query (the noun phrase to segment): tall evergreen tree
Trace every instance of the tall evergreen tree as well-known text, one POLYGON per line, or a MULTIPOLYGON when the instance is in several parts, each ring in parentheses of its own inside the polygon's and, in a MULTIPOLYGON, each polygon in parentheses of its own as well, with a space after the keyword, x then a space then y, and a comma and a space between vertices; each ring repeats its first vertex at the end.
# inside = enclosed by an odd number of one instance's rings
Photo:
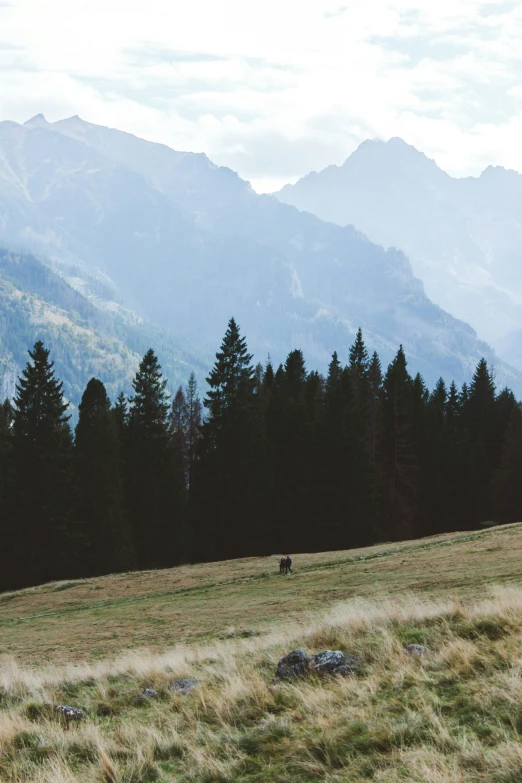
POLYGON ((359 387, 367 380, 370 364, 369 356, 363 338, 363 334, 361 328, 359 328, 356 335, 355 341, 350 350, 349 359, 349 366, 353 381, 355 393, 359 393, 359 387))
POLYGON ((74 522, 72 488, 72 467, 71 463, 72 439, 67 412, 68 405, 63 398, 62 384, 55 378, 53 363, 49 361, 49 351, 38 341, 29 353, 30 359, 19 380, 16 390, 12 445, 13 478, 10 492, 11 538, 13 545, 10 581, 15 585, 23 576, 24 584, 34 584, 49 580, 82 575, 83 571, 80 556, 82 541, 74 522))
POLYGON ((500 463, 494 475, 492 483, 492 503, 493 517, 496 522, 507 523, 518 522, 522 520, 522 408, 518 404, 512 411, 500 463))
POLYGON ((187 401, 182 387, 180 385, 175 394, 172 403, 170 414, 173 441, 173 445, 176 452, 177 458, 181 465, 186 484, 188 485, 188 420, 187 401))
POLYGON ((127 400, 123 392, 120 392, 113 408, 113 416, 116 426, 118 437, 122 445, 126 438, 127 429, 129 422, 129 416, 127 400))
POLYGON ((90 574, 101 574, 129 570, 136 566, 136 557, 133 536, 125 514, 122 468, 118 438, 118 425, 103 383, 92 377, 86 388, 79 406, 79 419, 76 427, 75 448, 76 489, 77 497, 77 517, 85 529, 89 544, 90 574))
POLYGON ((493 377, 485 359, 480 359, 472 379, 467 396, 462 393, 462 422, 465 429, 468 446, 466 461, 468 468, 468 484, 466 488, 468 496, 466 527, 472 529, 478 526, 481 522, 489 520, 491 515, 490 492, 490 483, 500 457, 495 427, 496 423, 495 388, 493 377))
POLYGON ((378 354, 374 352, 370 361, 368 372, 368 384, 369 388, 368 405, 369 439, 369 451, 371 464, 376 476, 377 484, 381 483, 378 474, 378 460, 380 436, 379 427, 381 419, 380 414, 382 379, 382 372, 380 360, 378 354))
POLYGON ((14 413, 10 400, 6 399, 0 406, 0 520, 2 517, 1 510, 4 506, 5 502, 5 494, 7 490, 11 447, 12 425, 14 413))
POLYGON ((13 410, 9 399, 0 405, 0 540, 4 543, 0 549, 0 590, 9 586, 6 580, 7 576, 7 570, 11 557, 10 547, 12 543, 7 539, 10 533, 9 526, 8 491, 10 476, 12 437, 12 428, 13 410))
POLYGON ((417 463, 417 452, 412 425, 412 408, 413 382, 407 370, 407 361, 401 345, 396 356, 389 366, 383 382, 382 393, 382 450, 384 474, 386 478, 386 515, 384 519, 385 535, 403 538, 413 537, 417 515, 417 500, 419 485, 419 473, 417 463))
POLYGON ((145 355, 133 382, 134 394, 130 401, 129 436, 129 460, 127 472, 128 517, 132 522, 140 568, 165 567, 181 561, 184 557, 181 547, 185 493, 185 480, 173 444, 169 419, 169 403, 166 389, 167 381, 162 377, 161 366, 151 348, 145 355))
POLYGON ((202 418, 202 404, 198 393, 197 382, 194 374, 192 371, 187 385, 186 396, 186 428, 188 471, 188 483, 189 491, 192 486, 198 454, 199 444, 201 436, 202 418))
POLYGON ((204 404, 209 414, 203 425, 197 482, 198 486, 198 548, 193 557, 202 559, 207 557, 229 558, 260 549, 262 537, 262 510, 264 506, 260 466, 263 461, 264 449, 259 409, 254 391, 254 370, 246 343, 235 320, 231 318, 213 368, 207 379, 209 388, 204 404))
POLYGON ((220 350, 216 354, 216 362, 207 380, 209 388, 204 404, 208 411, 208 419, 205 425, 205 433, 206 439, 211 441, 220 431, 227 430, 235 419, 240 418, 245 408, 250 406, 254 383, 254 369, 251 363, 253 357, 248 352, 245 338, 240 335, 239 327, 233 317, 229 322, 220 350))

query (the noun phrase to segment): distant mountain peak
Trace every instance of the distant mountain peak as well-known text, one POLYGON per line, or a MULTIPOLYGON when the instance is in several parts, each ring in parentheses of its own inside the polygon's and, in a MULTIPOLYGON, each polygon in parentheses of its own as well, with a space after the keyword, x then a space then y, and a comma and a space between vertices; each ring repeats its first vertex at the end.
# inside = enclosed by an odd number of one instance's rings
POLYGON ((25 126, 30 127, 45 127, 49 125, 49 124, 45 117, 41 112, 24 123, 25 126))
POLYGON ((491 180, 509 177, 516 181, 520 176, 519 172, 513 169, 506 168, 502 166, 489 165, 488 167, 481 172, 480 177, 482 179, 489 179, 491 180))
POLYGON ((431 168, 440 170, 435 161, 416 148, 399 137, 392 137, 386 141, 379 139, 369 139, 362 142, 352 154, 348 157, 343 166, 348 167, 354 162, 364 161, 364 162, 372 160, 376 162, 402 166, 410 162, 423 165, 429 165, 431 168))

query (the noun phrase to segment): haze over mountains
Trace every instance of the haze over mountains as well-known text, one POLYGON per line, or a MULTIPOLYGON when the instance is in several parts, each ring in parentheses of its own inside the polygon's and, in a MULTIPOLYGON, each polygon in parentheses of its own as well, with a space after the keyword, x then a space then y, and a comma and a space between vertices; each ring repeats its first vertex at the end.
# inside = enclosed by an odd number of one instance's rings
POLYGON ((488 167, 479 177, 453 178, 440 169, 435 162, 400 139, 394 138, 387 142, 366 141, 340 166, 331 166, 318 173, 312 172, 293 185, 287 185, 277 195, 279 200, 340 225, 352 224, 372 240, 386 247, 398 247, 409 256, 415 274, 424 282, 428 296, 455 316, 469 322, 483 339, 491 343, 505 360, 522 368, 522 174, 499 167, 488 167))
MULTIPOLYGON (((179 152, 115 130, 89 124, 76 117, 50 124, 40 115, 23 125, 11 122, 0 123, 0 244, 13 251, 31 252, 48 263, 97 310, 115 312, 119 324, 137 318, 146 325, 155 324, 168 343, 174 334, 182 365, 187 371, 198 363, 190 346, 195 346, 202 365, 219 344, 229 316, 235 315, 257 360, 264 361, 269 351, 277 363, 294 347, 302 348, 311 368, 324 370, 334 349, 344 361, 358 325, 362 326, 368 346, 377 350, 388 361, 403 342, 413 372, 421 371, 430 385, 441 375, 447 379, 468 380, 478 359, 483 355, 495 365, 497 382, 522 391, 521 375, 500 360, 467 324, 451 316, 428 298, 405 255, 399 250, 383 250, 353 228, 334 225, 290 206, 269 195, 259 195, 232 170, 215 166, 205 155, 179 152)), ((6 334, 0 352, 10 351, 6 334)))

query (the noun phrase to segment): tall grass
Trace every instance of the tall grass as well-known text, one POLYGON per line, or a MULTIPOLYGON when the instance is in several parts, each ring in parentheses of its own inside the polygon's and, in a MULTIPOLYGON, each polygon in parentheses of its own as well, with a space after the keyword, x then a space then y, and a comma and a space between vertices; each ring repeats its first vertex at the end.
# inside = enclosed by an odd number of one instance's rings
POLYGON ((176 647, 159 655, 144 649, 100 662, 60 666, 22 667, 9 657, 0 658, 0 779, 12 783, 144 783, 149 781, 283 783, 299 781, 409 783, 518 783, 522 778, 522 660, 521 653, 522 587, 496 587, 480 600, 429 602, 415 595, 379 602, 356 600, 337 604, 321 616, 310 615, 269 634, 245 639, 236 637, 206 645, 176 647), (359 675, 343 679, 314 679, 284 683, 273 682, 277 659, 299 645, 313 652, 330 647, 358 655, 363 663, 359 675), (88 716, 79 727, 66 731, 51 707, 60 702, 83 708, 88 716), (187 695, 174 694, 168 687, 174 678, 195 677, 203 684, 187 695), (408 643, 421 643, 433 651, 424 658, 411 658, 402 651, 408 643), (135 699, 146 686, 157 690, 158 699, 135 699))

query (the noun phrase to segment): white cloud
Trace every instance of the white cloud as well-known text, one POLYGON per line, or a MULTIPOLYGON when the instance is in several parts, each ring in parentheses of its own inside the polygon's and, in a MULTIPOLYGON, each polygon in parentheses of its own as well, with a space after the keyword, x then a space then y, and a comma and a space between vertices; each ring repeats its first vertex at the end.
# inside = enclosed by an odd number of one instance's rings
POLYGON ((458 176, 477 172, 489 162, 522 170, 522 151, 519 142, 522 114, 519 73, 522 54, 522 5, 508 0, 486 3, 479 0, 353 0, 306 3, 296 0, 222 0, 196 0, 183 5, 162 0, 74 0, 19 0, 13 5, 0 4, 0 119, 24 120, 41 111, 52 121, 75 113, 90 121, 118 127, 177 148, 205 152, 216 162, 231 166, 260 189, 271 189, 312 169, 341 161, 366 137, 402 136, 458 176))

